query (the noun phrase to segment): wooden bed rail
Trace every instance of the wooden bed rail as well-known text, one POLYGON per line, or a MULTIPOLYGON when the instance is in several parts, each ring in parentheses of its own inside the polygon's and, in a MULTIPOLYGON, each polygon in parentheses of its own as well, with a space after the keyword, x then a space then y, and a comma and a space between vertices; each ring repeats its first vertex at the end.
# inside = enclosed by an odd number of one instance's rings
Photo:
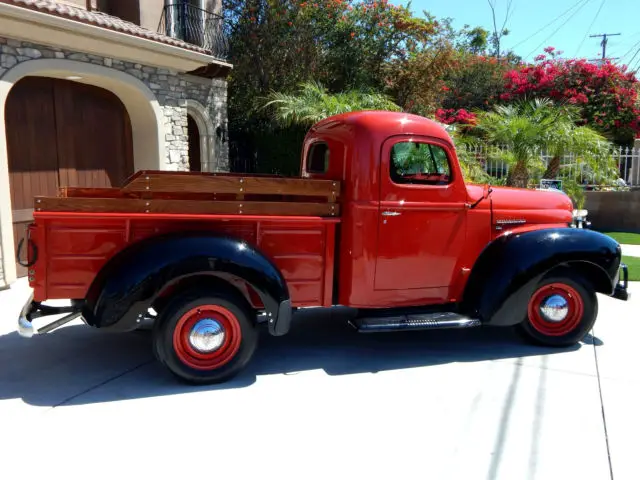
POLYGON ((340 214, 339 198, 341 185, 339 181, 265 176, 252 176, 232 174, 211 174, 191 172, 174 172, 140 171, 133 176, 120 188, 87 188, 65 187, 59 189, 58 197, 35 197, 35 211, 115 213, 161 213, 194 214, 285 215, 334 217, 340 214))
POLYGON ((194 172, 172 172, 142 171, 133 177, 121 189, 126 192, 136 191, 141 192, 149 191, 154 192, 229 193, 240 195, 252 194, 273 195, 286 195, 324 197, 329 201, 336 201, 340 193, 340 182, 329 180, 241 175, 223 175, 194 172))

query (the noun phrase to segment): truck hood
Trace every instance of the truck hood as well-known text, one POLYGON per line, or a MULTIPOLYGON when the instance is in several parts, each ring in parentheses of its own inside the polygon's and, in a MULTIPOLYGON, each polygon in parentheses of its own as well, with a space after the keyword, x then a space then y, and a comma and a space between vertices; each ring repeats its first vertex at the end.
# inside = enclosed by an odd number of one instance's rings
MULTIPOLYGON (((501 187, 492 187, 492 192, 489 197, 491 203, 493 223, 499 225, 561 224, 566 225, 573 220, 573 205, 571 199, 563 192, 552 190, 538 190, 501 187)), ((467 187, 470 201, 474 201, 482 196, 484 187, 480 185, 471 185, 467 187)), ((488 201, 484 200, 481 204, 488 201)))

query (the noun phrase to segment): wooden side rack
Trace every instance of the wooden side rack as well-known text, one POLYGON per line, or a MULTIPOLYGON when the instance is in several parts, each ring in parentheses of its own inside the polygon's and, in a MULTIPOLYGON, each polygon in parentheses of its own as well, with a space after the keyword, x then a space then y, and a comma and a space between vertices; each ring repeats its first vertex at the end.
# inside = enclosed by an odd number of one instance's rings
POLYGON ((89 188, 61 187, 57 197, 35 197, 35 211, 111 213, 153 213, 208 214, 281 215, 334 217, 340 214, 339 202, 341 185, 340 181, 280 177, 268 175, 246 175, 217 173, 150 171, 140 171, 129 178, 121 188, 89 188))

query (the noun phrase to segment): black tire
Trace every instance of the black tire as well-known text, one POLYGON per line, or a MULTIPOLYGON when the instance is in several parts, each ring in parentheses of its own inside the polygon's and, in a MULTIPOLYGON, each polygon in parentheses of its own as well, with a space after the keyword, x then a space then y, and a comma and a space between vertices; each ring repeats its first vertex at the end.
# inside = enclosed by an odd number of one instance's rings
POLYGON ((588 332, 593 328, 598 312, 598 303, 596 293, 590 282, 573 272, 567 270, 551 274, 540 281, 534 294, 531 298, 523 322, 517 325, 517 329, 528 341, 540 345, 555 347, 565 347, 573 345, 581 341, 588 332), (537 302, 536 293, 541 292, 540 296, 553 292, 555 285, 559 285, 558 292, 562 291, 562 284, 568 293, 569 304, 575 306, 574 311, 578 312, 572 320, 563 327, 561 323, 545 323, 543 315, 536 315, 535 310, 537 302), (555 329, 554 334, 548 333, 555 329), (580 298, 574 299, 574 295, 580 298), (582 313, 578 314, 582 308, 582 313))
MULTIPOLYGON (((256 349, 259 336, 255 320, 255 314, 244 298, 240 295, 230 291, 207 292, 193 291, 178 294, 169 301, 154 323, 153 332, 153 347, 156 358, 176 376, 187 383, 196 384, 208 384, 221 383, 230 379, 239 373, 250 361, 256 349), (233 327, 225 330, 225 339, 220 351, 226 352, 226 363, 212 368, 202 365, 194 368, 193 363, 201 361, 191 356, 193 345, 188 343, 185 351, 184 343, 174 341, 174 334, 179 327, 178 339, 184 338, 181 334, 190 320, 189 313, 200 308, 219 308, 230 313, 236 320, 224 320, 233 323, 233 327)), ((214 364, 214 360, 201 362, 214 364)))

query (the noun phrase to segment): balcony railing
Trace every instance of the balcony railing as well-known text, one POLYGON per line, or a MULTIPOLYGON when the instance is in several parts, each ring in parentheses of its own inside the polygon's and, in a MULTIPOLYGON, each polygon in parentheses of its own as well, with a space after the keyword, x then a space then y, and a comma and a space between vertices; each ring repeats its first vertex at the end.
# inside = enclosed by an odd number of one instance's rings
POLYGON ((184 3, 177 3, 164 6, 158 32, 203 48, 216 58, 222 60, 227 60, 229 47, 228 40, 224 30, 224 21, 221 15, 184 3))

